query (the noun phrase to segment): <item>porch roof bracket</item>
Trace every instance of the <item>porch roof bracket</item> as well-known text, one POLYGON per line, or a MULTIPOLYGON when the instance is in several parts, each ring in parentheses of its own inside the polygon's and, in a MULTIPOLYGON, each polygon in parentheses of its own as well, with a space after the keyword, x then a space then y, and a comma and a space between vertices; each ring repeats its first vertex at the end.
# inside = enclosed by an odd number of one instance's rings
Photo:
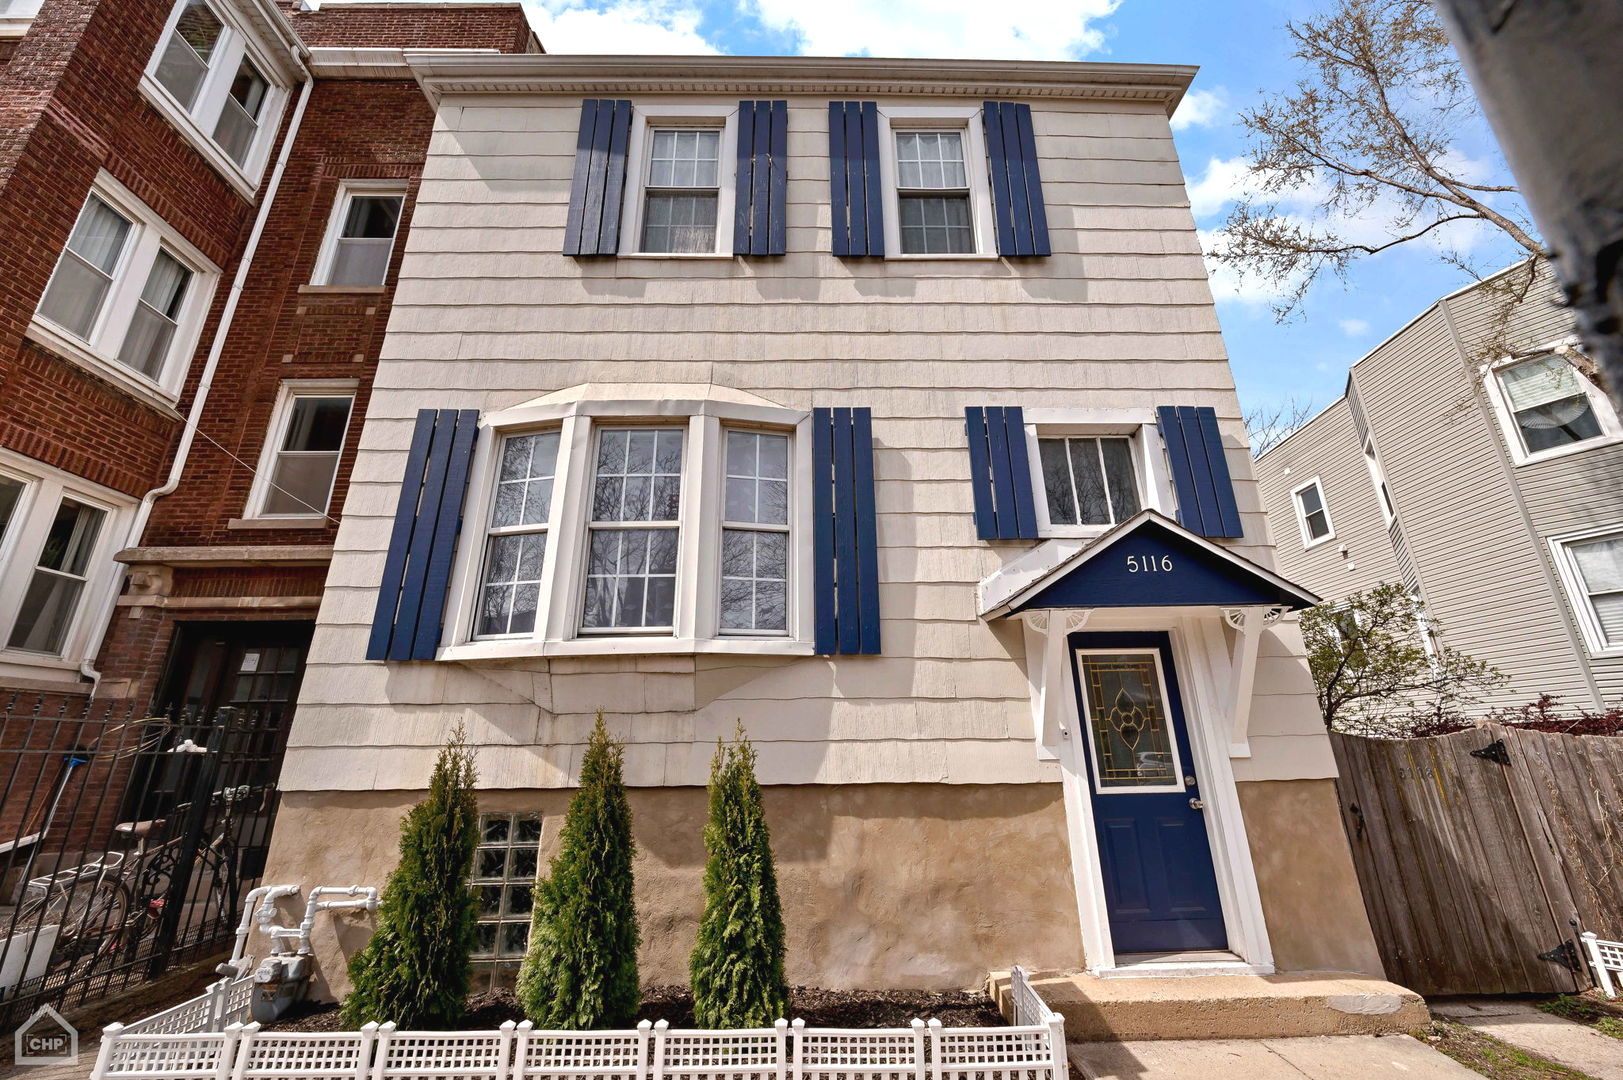
POLYGON ((1278 621, 1287 609, 1281 606, 1253 606, 1222 609, 1224 622, 1234 631, 1229 649, 1231 662, 1228 699, 1225 703, 1230 725, 1230 758, 1247 758, 1251 757, 1248 732, 1260 638, 1264 627, 1278 621))
POLYGON ((1020 620, 1024 628, 1035 750, 1039 760, 1057 760, 1060 741, 1076 726, 1070 715, 1076 708, 1069 672, 1066 646, 1068 635, 1084 628, 1091 613, 1091 609, 1033 609, 1021 613, 1020 620))

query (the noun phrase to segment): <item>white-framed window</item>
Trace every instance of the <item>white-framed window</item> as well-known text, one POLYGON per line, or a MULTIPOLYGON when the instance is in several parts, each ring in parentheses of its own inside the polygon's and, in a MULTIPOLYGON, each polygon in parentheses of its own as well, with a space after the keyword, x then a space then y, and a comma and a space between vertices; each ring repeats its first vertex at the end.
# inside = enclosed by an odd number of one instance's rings
POLYGON ((287 380, 281 386, 250 493, 246 514, 249 519, 280 518, 323 518, 327 513, 352 413, 356 383, 352 380, 287 380))
POLYGON ((1094 537, 1148 507, 1170 514, 1173 510, 1170 485, 1153 410, 1027 409, 1023 410, 1039 536, 1094 537))
POLYGON ((1550 539, 1552 551, 1589 648, 1596 654, 1623 654, 1623 526, 1550 539))
POLYGON ((1395 507, 1392 501, 1384 471, 1378 458, 1372 438, 1366 438, 1363 448, 1365 462, 1378 502, 1385 523, 1389 525, 1395 520, 1395 507))
POLYGON ((82 208, 40 300, 30 327, 30 335, 136 393, 172 401, 178 392, 218 277, 218 269, 114 179, 103 173, 95 183, 82 208))
POLYGON ((694 401, 606 400, 533 403, 484 418, 451 605, 444 658, 617 652, 811 652, 809 500, 801 496, 811 476, 805 412, 705 397, 694 401))
POLYGON ((736 104, 634 106, 627 167, 629 179, 622 216, 622 253, 667 256, 728 256, 732 255, 737 157, 737 103, 736 104))
POLYGON ((77 668, 76 658, 88 631, 85 615, 93 597, 103 590, 116 568, 112 560, 133 502, 40 463, 13 454, 0 454, 0 674, 42 667, 77 668))
POLYGON ((1521 465, 1623 440, 1623 427, 1605 394, 1556 348, 1533 355, 1506 359, 1489 366, 1486 373, 1490 395, 1514 460, 1521 465))
POLYGON ((991 257, 997 253, 985 143, 979 106, 898 106, 881 104, 878 110, 881 178, 885 208, 886 251, 899 258, 991 257))
POLYGON ((158 45, 141 81, 143 92, 236 187, 251 193, 262 175, 287 88, 271 75, 272 66, 264 48, 255 40, 227 0, 176 0, 158 45))
POLYGON ((385 283, 393 252, 406 193, 405 185, 395 181, 346 181, 340 185, 312 279, 312 284, 329 286, 374 287, 385 283))
POLYGON ((1334 529, 1324 496, 1320 478, 1316 476, 1291 490, 1291 499, 1300 525, 1303 548, 1310 548, 1334 538, 1334 529))

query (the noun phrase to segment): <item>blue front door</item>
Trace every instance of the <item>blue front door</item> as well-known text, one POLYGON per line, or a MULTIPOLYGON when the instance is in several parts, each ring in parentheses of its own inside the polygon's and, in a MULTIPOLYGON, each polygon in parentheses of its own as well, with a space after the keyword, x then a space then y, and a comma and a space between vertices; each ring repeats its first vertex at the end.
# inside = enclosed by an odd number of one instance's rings
POLYGON ((1213 861, 1168 635, 1163 632, 1073 634, 1070 639, 1092 804, 1113 947, 1116 954, 1226 949, 1227 941, 1213 861))

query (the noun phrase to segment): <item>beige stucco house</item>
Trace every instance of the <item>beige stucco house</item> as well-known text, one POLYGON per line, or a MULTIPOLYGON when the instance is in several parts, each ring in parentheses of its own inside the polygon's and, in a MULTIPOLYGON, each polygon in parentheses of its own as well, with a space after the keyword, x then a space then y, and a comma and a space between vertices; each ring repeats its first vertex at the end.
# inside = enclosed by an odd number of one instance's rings
MULTIPOLYGON (((1278 574, 1168 120, 1194 69, 1144 64, 422 54, 408 65, 439 114, 290 744, 268 880, 379 883, 393 864, 398 820, 422 792, 435 752, 458 723, 476 748, 488 830, 477 870, 485 963, 497 969, 523 951, 526 883, 551 850, 596 713, 623 739, 637 823, 645 980, 682 982, 701 905, 703 787, 714 746, 742 722, 759 753, 788 924, 791 980, 831 986, 962 986, 1010 963, 1111 975, 1380 971, 1338 816, 1332 759, 1291 613, 1316 598, 1278 574)), ((365 930, 349 926, 325 949, 353 949, 365 930)))
POLYGON ((1554 280, 1542 273, 1527 289, 1523 263, 1488 280, 1440 299, 1351 367, 1345 394, 1255 462, 1258 483, 1283 572, 1330 601, 1384 583, 1401 583, 1420 599, 1432 621, 1427 632, 1500 670, 1508 678, 1481 703, 1484 708, 1525 704, 1548 692, 1568 707, 1597 709, 1623 698, 1623 460, 1623 428, 1609 399, 1594 382, 1554 280))

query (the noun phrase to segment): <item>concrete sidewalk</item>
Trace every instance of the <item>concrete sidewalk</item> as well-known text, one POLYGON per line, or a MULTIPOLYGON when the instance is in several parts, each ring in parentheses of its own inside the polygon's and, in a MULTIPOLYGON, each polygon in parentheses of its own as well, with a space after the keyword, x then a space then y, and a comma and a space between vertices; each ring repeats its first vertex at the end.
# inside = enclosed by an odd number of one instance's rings
POLYGON ((1280 1039, 1185 1040, 1071 1043, 1068 1048, 1070 1061, 1089 1080, 1389 1080, 1481 1080, 1480 1075, 1409 1036, 1346 1035, 1280 1039))
POLYGON ((1608 1037, 1588 1026, 1549 1014, 1524 1001, 1499 998, 1456 998, 1435 1000, 1430 1003, 1434 1013, 1509 1044, 1528 1053, 1581 1072, 1598 1080, 1623 1080, 1623 1040, 1608 1037))

